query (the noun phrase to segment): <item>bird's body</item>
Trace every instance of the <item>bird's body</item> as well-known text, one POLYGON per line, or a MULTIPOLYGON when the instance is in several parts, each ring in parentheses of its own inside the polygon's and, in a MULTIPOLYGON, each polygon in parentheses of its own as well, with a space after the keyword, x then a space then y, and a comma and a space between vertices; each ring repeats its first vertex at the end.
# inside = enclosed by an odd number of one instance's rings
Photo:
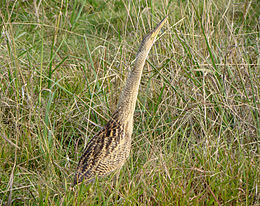
POLYGON ((74 184, 80 183, 84 178, 87 181, 91 181, 95 179, 96 175, 97 177, 104 176, 117 169, 122 166, 129 155, 131 144, 131 134, 126 131, 126 125, 122 124, 118 119, 117 113, 116 112, 102 130, 100 130, 90 141, 87 145, 81 158, 78 165, 78 170, 75 176, 74 184))
POLYGON ((131 137, 133 129, 133 116, 135 108, 139 86, 144 65, 149 52, 159 32, 166 20, 165 17, 157 26, 154 30, 149 33, 143 40, 137 54, 134 66, 130 73, 123 91, 120 97, 116 111, 103 129, 100 130, 90 141, 87 145, 79 161, 74 180, 74 185, 83 181, 83 179, 88 182, 92 181, 97 177, 104 176, 122 167, 129 155, 131 146, 131 137))

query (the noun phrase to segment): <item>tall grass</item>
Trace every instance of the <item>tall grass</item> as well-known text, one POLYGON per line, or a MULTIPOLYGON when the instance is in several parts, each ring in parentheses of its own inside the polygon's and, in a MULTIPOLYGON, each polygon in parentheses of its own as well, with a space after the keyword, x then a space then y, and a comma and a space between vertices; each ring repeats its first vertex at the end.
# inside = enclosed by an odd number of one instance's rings
POLYGON ((82 0, 44 1, 31 0, 25 1, 9 1, 5 0, 0 3, 0 21, 1 25, 0 50, 0 205, 210 205, 259 205, 259 138, 260 134, 259 105, 260 94, 259 45, 259 5, 256 0, 236 1, 220 0, 188 1, 133 1, 119 0, 103 1, 99 0, 87 1, 82 0), (71 190, 73 174, 82 151, 89 139, 104 125, 115 110, 119 94, 122 89, 142 37, 153 28, 165 15, 169 15, 167 25, 152 49, 145 67, 136 108, 132 147, 130 158, 121 170, 119 184, 113 185, 113 174, 90 185, 81 185, 71 190))

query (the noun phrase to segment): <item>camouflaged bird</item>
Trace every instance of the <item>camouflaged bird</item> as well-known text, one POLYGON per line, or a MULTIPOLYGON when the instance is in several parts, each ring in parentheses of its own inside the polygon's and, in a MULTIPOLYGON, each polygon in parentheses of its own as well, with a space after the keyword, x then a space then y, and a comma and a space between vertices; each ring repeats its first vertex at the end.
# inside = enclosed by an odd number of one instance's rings
POLYGON ((133 117, 142 73, 146 58, 158 34, 165 23, 167 16, 157 25, 157 27, 148 34, 142 41, 136 56, 134 66, 130 72, 124 89, 119 99, 119 102, 116 111, 105 127, 98 132, 89 142, 84 150, 83 154, 80 158, 74 180, 74 185, 75 185, 83 181, 89 182, 93 181, 97 177, 101 177, 121 168, 129 156, 131 145, 131 137, 133 129, 133 117))

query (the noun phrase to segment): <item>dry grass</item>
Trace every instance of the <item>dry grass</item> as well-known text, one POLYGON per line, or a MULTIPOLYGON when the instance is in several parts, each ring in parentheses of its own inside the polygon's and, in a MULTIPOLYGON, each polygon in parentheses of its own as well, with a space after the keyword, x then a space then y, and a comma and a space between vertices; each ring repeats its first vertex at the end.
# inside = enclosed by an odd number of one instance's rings
POLYGON ((260 134, 259 111, 260 88, 259 51, 259 5, 256 0, 236 1, 221 0, 197 1, 165 1, 158 3, 150 1, 103 1, 99 0, 87 1, 39 1, 35 0, 21 1, 5 1, 0 4, 0 21, 1 25, 0 52, 0 205, 167 205, 259 205, 259 138, 260 134), (112 176, 102 179, 91 185, 81 185, 74 192, 69 189, 79 156, 87 142, 106 122, 115 108, 119 94, 122 88, 142 36, 155 26, 168 13, 169 19, 160 38, 152 49, 145 67, 136 108, 132 150, 130 158, 121 171, 119 185, 113 188, 112 176))

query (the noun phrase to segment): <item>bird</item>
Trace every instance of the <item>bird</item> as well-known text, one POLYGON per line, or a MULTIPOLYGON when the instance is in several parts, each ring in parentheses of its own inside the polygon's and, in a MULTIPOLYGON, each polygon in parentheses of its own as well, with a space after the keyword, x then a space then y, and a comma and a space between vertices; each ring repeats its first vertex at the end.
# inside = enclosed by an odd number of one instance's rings
POLYGON ((143 68, 149 52, 155 41, 157 36, 165 23, 167 19, 167 15, 156 27, 143 38, 138 51, 132 68, 128 75, 125 86, 121 94, 115 111, 112 115, 110 119, 104 127, 88 142, 78 163, 74 178, 73 186, 83 182, 87 183, 92 182, 97 178, 106 176, 115 171, 119 171, 129 157, 131 146, 131 138, 133 130, 133 119, 137 98, 143 68))

